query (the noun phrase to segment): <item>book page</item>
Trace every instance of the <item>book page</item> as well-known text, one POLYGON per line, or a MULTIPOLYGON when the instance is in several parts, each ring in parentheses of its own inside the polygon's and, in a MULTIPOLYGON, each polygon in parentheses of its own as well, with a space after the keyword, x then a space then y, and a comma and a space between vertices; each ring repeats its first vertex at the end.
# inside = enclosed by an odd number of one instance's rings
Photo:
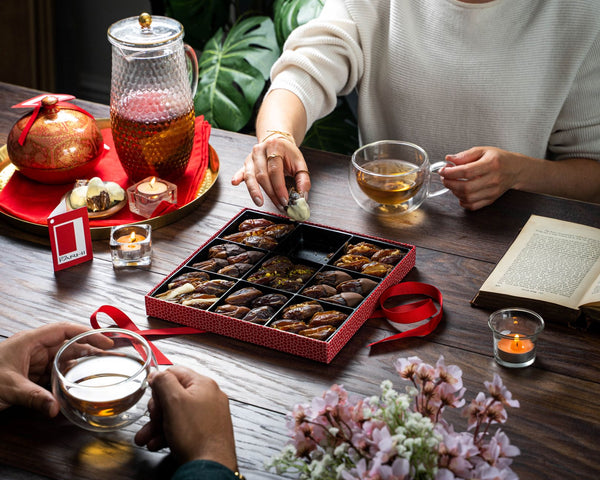
POLYGON ((532 215, 514 242, 482 286, 481 291, 499 293, 549 302, 575 309, 580 305, 592 301, 600 301, 600 229, 554 219, 532 215))

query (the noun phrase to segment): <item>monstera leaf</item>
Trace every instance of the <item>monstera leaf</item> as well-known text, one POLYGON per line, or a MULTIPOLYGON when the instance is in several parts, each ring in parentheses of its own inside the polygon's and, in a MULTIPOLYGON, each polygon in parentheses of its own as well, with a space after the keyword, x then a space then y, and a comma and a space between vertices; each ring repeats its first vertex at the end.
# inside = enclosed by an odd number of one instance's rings
POLYGON ((247 124, 252 115, 255 103, 264 89, 271 67, 280 54, 280 50, 276 42, 273 23, 270 18, 262 16, 253 16, 236 23, 226 36, 221 28, 207 43, 199 60, 199 82, 195 102, 196 115, 202 114, 214 127, 234 131, 238 131, 247 124))
POLYGON ((203 50, 204 45, 212 35, 216 32, 218 28, 226 24, 229 18, 230 8, 229 2, 221 0, 164 0, 164 14, 180 21, 184 27, 185 37, 185 42, 197 50, 203 50))
POLYGON ((279 45, 282 46, 289 35, 295 28, 306 23, 310 20, 318 16, 324 6, 325 0, 275 0, 273 8, 274 13, 275 29, 279 45))
POLYGON ((315 122, 307 133, 302 145, 321 150, 349 155, 353 153, 357 148, 359 143, 358 138, 358 128, 355 116, 350 107, 346 98, 343 97, 338 100, 338 104, 335 110, 325 117, 315 122))

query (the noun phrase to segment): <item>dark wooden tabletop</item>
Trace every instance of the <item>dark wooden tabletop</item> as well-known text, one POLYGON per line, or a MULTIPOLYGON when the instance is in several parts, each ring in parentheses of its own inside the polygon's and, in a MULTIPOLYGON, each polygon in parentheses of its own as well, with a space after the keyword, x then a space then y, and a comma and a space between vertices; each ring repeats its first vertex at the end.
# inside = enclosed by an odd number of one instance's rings
MULTIPOLYGON (((312 175, 311 222, 416 245, 417 263, 405 279, 436 285, 444 295, 444 317, 437 330, 428 336, 386 343, 369 349, 367 345, 395 332, 383 319, 368 320, 329 365, 212 334, 172 337, 156 341, 157 346, 175 363, 185 365, 214 378, 230 398, 240 470, 250 479, 278 478, 263 467, 286 441, 285 415, 295 403, 306 402, 336 382, 355 394, 376 395, 382 380, 391 379, 399 390, 405 388, 392 365, 396 358, 416 355, 431 364, 441 356, 462 369, 468 402, 497 372, 522 406, 511 410, 504 430, 521 452, 512 466, 522 479, 599 479, 598 445, 600 441, 600 335, 597 328, 585 333, 562 324, 548 324, 539 341, 537 361, 526 369, 502 369, 493 359, 491 334, 487 325, 488 311, 471 307, 469 302, 532 213, 595 226, 600 225, 600 206, 514 191, 508 192, 492 206, 473 212, 464 211, 451 194, 430 199, 417 211, 398 219, 382 221, 364 214, 350 196, 347 185, 347 157, 307 149, 305 155, 312 175)), ((100 305, 114 305, 127 314, 141 328, 169 326, 168 322, 146 317, 143 296, 244 207, 254 207, 244 186, 232 187, 230 179, 254 144, 254 137, 213 129, 210 141, 222 162, 218 181, 195 210, 176 222, 153 231, 153 257, 150 269, 113 270, 107 239, 93 242, 94 260, 54 274, 48 236, 32 234, 4 217, 0 218, 0 337, 5 338, 19 331, 60 320, 89 324, 89 317, 100 305)), ((172 468, 167 452, 150 453, 133 445, 131 438, 141 423, 130 426, 116 439, 106 439, 71 425, 62 415, 52 421, 24 409, 11 408, 0 413, 0 477, 20 479, 165 479, 172 468)), ((9 107, 40 92, 0 83, 0 146, 6 143, 7 134, 23 112, 9 107)), ((75 100, 98 118, 107 118, 109 107, 75 100)), ((457 411, 447 415, 461 429, 467 427, 457 411)), ((262 210, 276 211, 268 202, 262 210)))

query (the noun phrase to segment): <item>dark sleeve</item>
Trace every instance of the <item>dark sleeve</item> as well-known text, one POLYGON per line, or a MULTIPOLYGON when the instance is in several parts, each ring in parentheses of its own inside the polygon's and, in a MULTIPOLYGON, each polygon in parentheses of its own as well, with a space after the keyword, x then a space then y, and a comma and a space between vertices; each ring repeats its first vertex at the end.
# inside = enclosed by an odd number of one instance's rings
POLYGON ((201 480, 205 479, 210 480, 238 480, 233 471, 219 463, 207 460, 197 460, 186 463, 179 467, 172 478, 172 480, 201 480))

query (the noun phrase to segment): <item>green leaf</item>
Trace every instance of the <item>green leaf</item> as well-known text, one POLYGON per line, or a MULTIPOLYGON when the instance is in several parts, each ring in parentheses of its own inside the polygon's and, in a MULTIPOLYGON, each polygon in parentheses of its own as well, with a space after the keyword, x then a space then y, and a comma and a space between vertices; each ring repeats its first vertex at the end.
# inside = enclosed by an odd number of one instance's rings
POLYGON ((264 88, 272 65, 279 56, 280 51, 275 39, 273 23, 269 17, 250 17, 236 24, 225 37, 221 29, 209 40, 199 60, 199 80, 198 91, 195 98, 195 108, 197 115, 202 114, 215 127, 237 132, 246 125, 250 119, 256 102, 264 88))
POLYGON ((202 51, 206 42, 219 28, 227 24, 230 8, 230 2, 222 0, 164 0, 165 8, 165 15, 173 18, 179 21, 183 25, 185 34, 184 41, 197 50, 202 51))
POLYGON ((275 0, 274 7, 274 21, 277 40, 281 47, 289 35, 295 28, 306 23, 319 15, 324 5, 325 0, 275 0))
POLYGON ((316 121, 309 130, 302 144, 304 146, 326 151, 350 155, 358 148, 358 126, 354 114, 350 108, 345 98, 341 98, 335 110, 325 117, 316 121))

